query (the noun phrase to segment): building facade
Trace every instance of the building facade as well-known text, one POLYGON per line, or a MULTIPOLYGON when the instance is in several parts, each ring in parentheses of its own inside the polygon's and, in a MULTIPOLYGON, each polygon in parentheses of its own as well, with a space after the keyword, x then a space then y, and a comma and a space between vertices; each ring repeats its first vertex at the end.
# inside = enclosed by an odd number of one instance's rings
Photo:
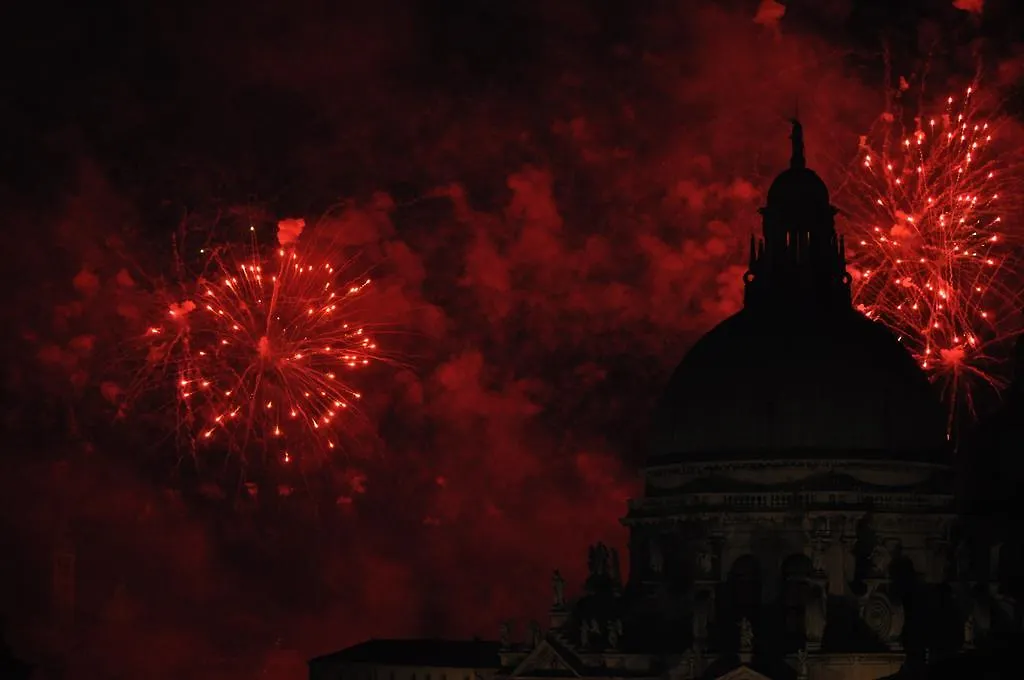
MULTIPOLYGON (((763 237, 751 240, 743 309, 711 331, 691 349, 672 377, 656 413, 642 496, 631 501, 623 521, 629 532, 629 581, 622 580, 618 553, 598 543, 589 552, 589 576, 579 596, 570 597, 558 571, 552 576, 552 606, 546 632, 533 625, 522 641, 512 641, 508 628, 502 630, 495 673, 500 678, 590 678, 871 680, 893 676, 923 677, 943 661, 1014 638, 1021 622, 1007 560, 1014 522, 965 521, 947 435, 946 414, 922 370, 889 331, 853 309, 843 238, 837 234, 827 186, 805 164, 802 128, 793 122, 791 165, 772 183, 762 215, 763 237)), ((987 450, 993 437, 1012 437, 1005 426, 977 445, 987 450)), ((1024 436, 1004 446, 1019 451, 1024 436)))

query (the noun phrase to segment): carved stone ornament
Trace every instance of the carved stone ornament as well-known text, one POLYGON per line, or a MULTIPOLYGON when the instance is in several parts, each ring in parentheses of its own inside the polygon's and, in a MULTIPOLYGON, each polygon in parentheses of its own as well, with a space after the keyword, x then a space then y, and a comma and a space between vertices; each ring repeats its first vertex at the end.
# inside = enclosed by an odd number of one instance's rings
POLYGON ((754 634, 750 621, 746 618, 742 618, 739 627, 739 633, 740 651, 750 653, 753 649, 754 634))
POLYGON ((613 650, 618 650, 620 645, 621 639, 623 632, 623 624, 621 620, 616 619, 608 624, 608 639, 609 647, 613 650))
POLYGON ((715 556, 713 550, 710 546, 704 546, 697 552, 696 559, 697 572, 700 576, 706 578, 713 576, 715 564, 715 556))
POLYGON ((888 576, 888 572, 891 561, 891 555, 889 550, 884 545, 878 544, 872 551, 870 557, 872 568, 872 575, 878 577, 883 577, 888 576))
POLYGON ((797 674, 798 680, 807 680, 808 676, 808 652, 806 648, 802 648, 797 653, 797 674))
POLYGON ((889 642, 897 640, 902 631, 904 620, 904 614, 902 606, 893 603, 883 594, 877 593, 869 597, 864 603, 861 614, 863 620, 870 630, 877 636, 880 641, 889 642))
POLYGON ((827 545, 825 541, 819 538, 814 540, 811 546, 810 555, 812 570, 815 575, 824 575, 827 570, 826 557, 827 545))

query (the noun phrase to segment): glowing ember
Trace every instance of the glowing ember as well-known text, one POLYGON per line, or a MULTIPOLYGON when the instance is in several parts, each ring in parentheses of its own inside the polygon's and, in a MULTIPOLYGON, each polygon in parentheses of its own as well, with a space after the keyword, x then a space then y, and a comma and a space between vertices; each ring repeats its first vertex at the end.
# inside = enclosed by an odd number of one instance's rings
POLYGON ((942 110, 934 115, 918 112, 909 131, 902 124, 903 112, 884 114, 873 133, 862 138, 858 166, 852 177, 855 196, 846 208, 853 232, 847 239, 855 301, 860 311, 889 325, 931 376, 950 378, 950 396, 955 399, 970 389, 962 376, 975 375, 991 383, 992 377, 984 370, 986 346, 1016 332, 1013 313, 1002 319, 1014 296, 1001 286, 1016 268, 1010 243, 1017 235, 1004 230, 1007 221, 1001 210, 1015 196, 1019 173, 998 159, 993 144, 999 121, 983 119, 975 100, 978 94, 970 87, 961 96, 945 98, 942 110))
POLYGON ((215 250, 207 262, 207 274, 187 286, 186 299, 169 305, 166 322, 148 329, 153 342, 149 356, 173 365, 184 422, 197 442, 220 442, 245 457, 254 451, 271 451, 283 463, 310 456, 327 455, 338 446, 340 424, 362 396, 346 380, 349 373, 368 364, 377 357, 377 345, 358 322, 353 303, 370 283, 369 278, 353 282, 330 260, 332 253, 291 240, 281 240, 285 245, 266 257, 254 239, 248 247, 215 250))

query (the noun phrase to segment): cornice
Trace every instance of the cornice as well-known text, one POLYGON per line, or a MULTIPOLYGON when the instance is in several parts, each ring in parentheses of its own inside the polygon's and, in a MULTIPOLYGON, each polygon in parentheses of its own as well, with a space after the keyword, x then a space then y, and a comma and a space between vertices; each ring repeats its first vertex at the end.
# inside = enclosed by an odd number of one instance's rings
POLYGON ((791 468, 824 469, 851 467, 865 467, 903 469, 909 468, 953 473, 952 465, 911 460, 907 461, 901 460, 896 453, 888 457, 857 456, 850 453, 843 455, 836 454, 832 457, 808 456, 792 456, 778 455, 770 457, 760 457, 752 455, 748 452, 707 454, 707 459, 701 460, 696 454, 687 454, 686 460, 672 461, 653 461, 643 468, 644 473, 649 475, 669 473, 682 474, 707 474, 711 471, 748 470, 771 468, 791 468))

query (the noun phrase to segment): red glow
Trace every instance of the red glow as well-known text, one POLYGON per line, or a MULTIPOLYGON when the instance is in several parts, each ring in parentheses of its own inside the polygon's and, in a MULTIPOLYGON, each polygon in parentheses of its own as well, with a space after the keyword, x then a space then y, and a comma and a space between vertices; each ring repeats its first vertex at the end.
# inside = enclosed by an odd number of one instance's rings
POLYGON ((1000 158, 993 142, 1003 121, 983 115, 975 88, 947 97, 942 108, 933 112, 921 107, 906 128, 903 111, 883 115, 875 129, 861 140, 861 155, 852 179, 859 198, 848 209, 853 231, 847 243, 856 304, 864 314, 888 324, 927 372, 952 380, 951 398, 969 389, 970 382, 959 379, 970 375, 993 381, 985 368, 987 346, 1017 332, 1011 317, 995 312, 1012 306, 1013 295, 1007 288, 1016 268, 1012 246, 1020 240, 1018 231, 1007 226, 1002 212, 1019 195, 1020 169, 1000 158))
POLYGON ((377 345, 364 328, 352 304, 370 283, 369 278, 350 279, 334 248, 320 240, 291 242, 267 255, 254 238, 246 247, 230 246, 211 249, 202 275, 185 285, 183 301, 170 304, 164 326, 151 327, 147 336, 156 340, 149 354, 174 366, 183 425, 209 442, 225 442, 232 451, 244 457, 255 449, 263 451, 271 447, 285 464, 297 458, 326 457, 337 447, 347 412, 363 397, 348 381, 351 373, 379 358, 377 345))

